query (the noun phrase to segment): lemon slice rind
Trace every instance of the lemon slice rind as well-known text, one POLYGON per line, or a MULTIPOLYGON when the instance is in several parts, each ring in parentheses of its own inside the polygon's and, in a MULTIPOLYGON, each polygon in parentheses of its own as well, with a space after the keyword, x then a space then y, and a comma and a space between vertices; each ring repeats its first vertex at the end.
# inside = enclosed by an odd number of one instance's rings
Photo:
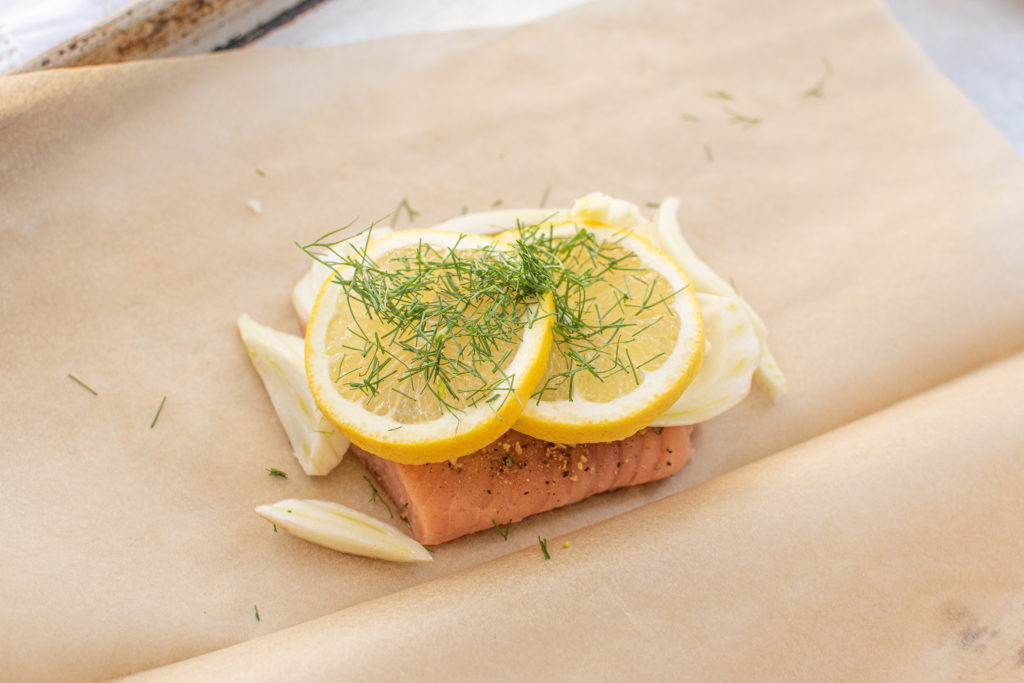
MULTIPOLYGON (((322 411, 353 443, 381 457, 408 464, 419 464, 449 460, 482 448, 511 428, 544 371, 551 344, 552 298, 547 295, 531 308, 523 328, 522 340, 505 369, 506 386, 494 390, 499 399, 466 407, 458 413, 447 411, 434 419, 419 423, 409 422, 399 423, 389 414, 378 414, 365 409, 362 403, 346 399, 335 388, 330 370, 330 357, 325 353, 328 325, 339 309, 338 298, 345 295, 343 287, 329 277, 317 297, 307 329, 305 350, 307 375, 314 398, 322 411)), ((411 230, 394 233, 371 243, 366 253, 377 262, 393 251, 425 243, 434 247, 466 249, 500 247, 490 238, 436 230, 411 230)), ((343 278, 351 275, 351 267, 338 269, 343 278)))

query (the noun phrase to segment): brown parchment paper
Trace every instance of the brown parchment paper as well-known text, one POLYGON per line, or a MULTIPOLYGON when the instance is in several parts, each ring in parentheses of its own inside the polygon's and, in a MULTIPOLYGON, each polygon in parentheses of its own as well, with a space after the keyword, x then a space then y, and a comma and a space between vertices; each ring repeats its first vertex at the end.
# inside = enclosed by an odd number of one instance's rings
POLYGON ((534 548, 265 637, 144 676, 140 680, 494 680, 1019 680, 1024 677, 1024 450, 1020 388, 1024 381, 1024 354, 1008 360, 697 487, 588 528, 549 541, 551 562, 534 548), (964 405, 975 413, 968 428, 963 422, 964 405))
MULTIPOLYGON (((273 50, 0 78, 0 433, 4 439, 0 499, 5 545, 1 560, 0 679, 93 679, 141 670, 258 637, 416 585, 442 601, 451 584, 430 582, 644 505, 885 408, 1024 347, 1024 168, 1019 157, 937 72, 874 3, 859 2, 602 2, 520 29, 413 38, 321 50, 273 50), (430 566, 396 566, 339 555, 273 532, 251 507, 290 496, 331 498, 381 516, 353 460, 322 480, 303 477, 234 329, 242 311, 278 328, 296 330, 288 294, 307 264, 292 244, 348 222, 380 218, 406 197, 422 226, 469 209, 536 205, 550 186, 550 207, 595 189, 643 203, 674 193, 683 199, 682 226, 698 253, 739 287, 769 323, 774 349, 791 382, 791 392, 773 408, 761 393, 697 431, 695 461, 669 482, 597 498, 517 525, 507 541, 486 532, 443 546, 430 566), (823 72, 822 56, 832 67, 821 98, 804 96, 823 72), (98 391, 95 397, 68 379, 70 372, 98 391), (266 466, 290 472, 287 481, 266 476, 266 466), (164 395, 167 400, 155 426, 149 426, 164 395)), ((687 620, 687 607, 666 591, 651 624, 687 620)), ((963 424, 981 419, 985 406, 964 405, 963 424)), ((491 617, 502 623, 532 614, 526 607, 491 617)), ((814 529, 820 518, 787 516, 787 523, 814 529)), ((616 555, 593 554, 594 572, 616 555)), ((903 496, 929 495, 908 485, 903 496)))

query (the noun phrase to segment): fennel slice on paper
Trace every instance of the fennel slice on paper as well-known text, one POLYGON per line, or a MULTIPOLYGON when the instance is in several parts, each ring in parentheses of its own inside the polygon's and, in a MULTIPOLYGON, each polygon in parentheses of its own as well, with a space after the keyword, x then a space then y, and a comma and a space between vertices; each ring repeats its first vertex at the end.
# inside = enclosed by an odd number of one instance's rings
POLYGON ((237 321, 242 340, 248 351, 250 359, 261 378, 276 412, 293 448, 293 452, 306 475, 326 475, 340 463, 349 446, 349 440, 321 414, 312 396, 305 373, 303 339, 257 323, 248 314, 242 314, 237 321))
POLYGON ((393 526, 337 503, 312 499, 286 499, 270 505, 262 505, 255 508, 256 513, 277 526, 302 539, 340 552, 396 562, 417 562, 432 561, 431 552, 393 526))

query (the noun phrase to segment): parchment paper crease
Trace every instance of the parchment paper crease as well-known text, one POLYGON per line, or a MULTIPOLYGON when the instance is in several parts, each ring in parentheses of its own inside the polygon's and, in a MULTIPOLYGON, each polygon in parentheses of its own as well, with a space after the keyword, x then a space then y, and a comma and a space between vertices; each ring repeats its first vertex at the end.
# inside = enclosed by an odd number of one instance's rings
MULTIPOLYGON (((870 621, 860 596, 882 595, 888 634, 910 630, 905 643, 834 657, 836 677, 908 672, 924 656, 919 583, 907 579, 880 593, 880 570, 854 549, 874 546, 890 570, 940 579, 971 575, 978 583, 925 593, 962 604, 978 625, 1002 634, 980 644, 1004 666, 1021 631, 1019 521, 1001 528, 992 510, 1019 511, 1020 420, 1008 412, 1019 362, 994 366, 966 385, 998 391, 942 389, 942 398, 891 406, 1024 348, 1024 163, 873 2, 695 2, 602 2, 520 29, 424 37, 318 50, 272 50, 5 77, 0 80, 0 430, 3 440, 0 509, 5 545, 0 561, 1 679, 98 679, 181 660, 344 610, 323 637, 365 625, 357 667, 387 661, 392 645, 423 626, 387 616, 423 601, 453 604, 436 618, 480 629, 472 603, 517 605, 486 616, 495 633, 523 639, 515 624, 535 616, 567 564, 582 591, 593 576, 593 601, 553 601, 564 624, 588 628, 596 613, 614 614, 622 650, 585 638, 565 645, 564 672, 608 663, 658 630, 668 648, 696 630, 750 653, 727 661, 712 647, 694 671, 756 674, 786 655, 824 644, 800 635, 827 613, 839 653, 843 634, 870 621), (233 320, 243 311, 280 329, 296 329, 288 292, 307 265, 293 244, 353 220, 379 219, 406 197, 424 226, 469 209, 536 205, 549 187, 551 207, 595 189, 643 203, 674 194, 683 198, 682 227, 700 255, 735 283, 764 316, 793 389, 776 407, 757 392, 738 409, 698 429, 695 462, 667 483, 605 496, 516 525, 507 542, 488 532, 442 546, 431 566, 399 567, 335 554, 272 531, 251 507, 289 496, 330 498, 384 517, 352 460, 321 481, 303 477, 237 337, 233 320), (848 527, 826 554, 841 567, 864 564, 865 594, 850 568, 808 585, 781 622, 766 620, 793 596, 786 582, 815 540, 848 527), (874 413, 864 443, 881 474, 889 441, 901 476, 874 482, 854 456, 862 429, 842 426, 874 413), (610 518, 580 535, 583 551, 536 562, 536 537, 556 538, 610 518), (777 539, 790 532, 802 554, 737 533, 759 511, 777 539), (677 569, 658 575, 662 548, 713 598, 701 612, 677 569), (682 491, 822 434, 821 439, 712 487, 682 491), (966 526, 931 517, 940 495, 980 523, 966 526), (725 507, 737 481, 736 517, 701 512, 703 500, 725 507), (497 591, 485 577, 510 566, 523 571, 497 591), (776 650, 737 639, 771 629, 776 650), (821 97, 804 96, 823 74, 823 57, 832 67, 821 97), (838 489, 860 503, 815 507, 838 489), (715 522, 731 530, 705 549, 689 540, 712 537, 715 522), (936 551, 903 539, 943 534, 936 551), (765 581, 738 591, 738 571, 765 581), (913 515, 884 514, 897 498, 913 515), (287 480, 266 476, 266 466, 290 472, 287 480), (70 372, 98 392, 95 396, 67 378, 70 372), (718 582, 708 571, 733 566, 718 582)), ((480 653, 450 653, 446 666, 411 673, 465 677, 480 653)), ((341 644, 318 640, 304 673, 319 674, 341 644)), ((928 670, 955 677, 953 659, 936 655, 928 670)), ((938 652, 948 634, 936 629, 932 642, 938 652)), ((258 672, 236 658, 239 675, 258 672)))
POLYGON ((690 490, 566 536, 570 548, 551 538, 552 560, 547 563, 536 546, 473 569, 158 672, 141 680, 354 680, 420 678, 436 679, 601 680, 866 680, 1015 679, 1024 675, 1024 496, 1024 437, 1019 387, 1024 383, 1024 354, 690 490), (981 411, 967 429, 960 419, 964 404, 981 411))

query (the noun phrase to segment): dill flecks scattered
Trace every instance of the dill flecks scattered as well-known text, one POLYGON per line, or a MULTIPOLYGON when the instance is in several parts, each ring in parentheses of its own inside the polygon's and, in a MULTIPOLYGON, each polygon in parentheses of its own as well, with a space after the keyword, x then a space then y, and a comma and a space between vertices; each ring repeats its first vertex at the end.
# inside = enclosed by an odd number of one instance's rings
POLYGON ((551 189, 551 186, 546 186, 541 197, 539 205, 540 208, 545 208, 548 200, 551 189))
POLYGON ((697 123, 701 120, 698 116, 691 114, 687 113, 683 113, 680 117, 684 120, 693 123, 697 123))
POLYGON ((763 119, 756 117, 749 116, 737 112, 727 107, 723 109, 730 117, 729 123, 739 125, 745 130, 761 123, 763 119))
POLYGON ((273 529, 274 533, 278 533, 278 529, 276 524, 273 524, 273 529))
POLYGON ((379 495, 377 490, 371 479, 367 476, 363 475, 364 480, 367 482, 371 490, 371 496, 368 502, 378 501, 383 505, 388 512, 389 518, 393 519, 394 516, 390 507, 379 495))
POLYGON ((571 542, 567 540, 568 541, 563 542, 562 546, 564 549, 568 549, 571 545, 571 542))
POLYGON ((538 541, 545 560, 550 560, 551 557, 548 551, 546 538, 542 538, 538 535, 538 541))
POLYGON ((69 372, 67 376, 73 381, 88 391, 95 396, 98 396, 98 393, 93 389, 82 381, 69 372))
POLYGON ((512 523, 511 518, 508 522, 503 529, 496 521, 492 519, 492 524, 505 541, 507 541, 512 523))
POLYGON ((715 91, 707 90, 704 92, 705 96, 717 99, 730 100, 730 101, 734 99, 733 95, 725 90, 720 89, 715 91))
POLYGON ((709 145, 705 143, 704 148, 706 159, 709 162, 713 162, 713 157, 711 149, 709 145))
POLYGON ((824 72, 818 81, 810 88, 803 92, 803 97, 816 97, 820 98, 824 97, 824 87, 832 72, 830 63, 828 59, 822 56, 821 61, 823 62, 824 72))
POLYGON ((261 620, 257 605, 254 604, 254 610, 255 618, 258 622, 261 621, 261 620))
POLYGON ((492 203, 491 208, 494 209, 500 207, 503 202, 504 201, 500 198, 499 198, 492 203))
POLYGON ((413 209, 406 198, 403 197, 391 215, 390 227, 394 228, 403 209, 404 209, 410 222, 414 221, 415 217, 419 215, 419 212, 413 209))
POLYGON ((260 176, 261 177, 266 177, 266 173, 260 168, 257 167, 255 170, 256 174, 260 176))
POLYGON ((288 474, 274 467, 265 468, 269 476, 284 478, 287 478, 288 474))
POLYGON ((468 207, 467 205, 463 205, 461 210, 461 214, 459 215, 466 215, 468 212, 468 207))
POLYGON ((150 425, 150 429, 153 429, 161 413, 167 398, 168 397, 164 396, 161 401, 155 414, 152 420, 150 425))
POLYGON ((646 207, 654 209, 659 209, 660 207, 660 202, 656 202, 648 201, 644 203, 646 207))

